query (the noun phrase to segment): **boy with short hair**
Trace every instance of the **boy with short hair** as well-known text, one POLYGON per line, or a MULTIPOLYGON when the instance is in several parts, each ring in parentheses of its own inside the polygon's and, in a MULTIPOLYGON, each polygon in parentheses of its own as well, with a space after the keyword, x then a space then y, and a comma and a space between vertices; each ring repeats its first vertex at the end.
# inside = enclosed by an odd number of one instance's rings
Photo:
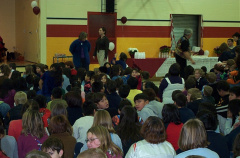
POLYGON ((50 100, 47 104, 47 109, 50 110, 51 110, 51 105, 52 101, 56 99, 61 100, 62 98, 62 93, 63 93, 61 88, 57 87, 55 87, 52 91, 51 98, 51 102, 50 100))
POLYGON ((59 158, 63 157, 64 150, 63 149, 63 145, 62 141, 58 138, 54 137, 50 137, 42 144, 41 149, 41 150, 47 153, 52 157, 50 158, 59 158))
POLYGON ((203 89, 203 98, 204 102, 208 102, 214 104, 215 104, 215 99, 211 96, 213 91, 213 88, 209 86, 204 86, 203 89))
POLYGON ((236 86, 229 89, 229 101, 233 100, 234 99, 240 99, 240 86, 236 86))
POLYGON ((158 117, 158 116, 155 112, 156 109, 152 106, 149 104, 149 100, 147 95, 143 93, 139 93, 141 94, 137 94, 134 98, 135 107, 137 110, 138 116, 142 118, 143 122, 145 122, 149 116, 154 116, 158 117))
POLYGON ((134 77, 130 77, 127 81, 127 83, 130 87, 130 91, 128 97, 127 95, 127 99, 129 99, 134 107, 135 104, 134 103, 134 97, 138 94, 142 93, 142 91, 137 89, 138 84, 138 80, 134 77))
POLYGON ((90 71, 86 72, 85 80, 84 91, 86 94, 90 92, 91 92, 92 85, 91 80, 94 74, 94 72, 93 71, 90 71))
POLYGON ((95 81, 92 85, 92 92, 95 93, 100 92, 104 93, 105 88, 104 87, 103 83, 100 81, 95 81))
POLYGON ((107 82, 107 89, 108 95, 107 93, 107 98, 109 102, 109 107, 112 108, 118 109, 119 105, 119 104, 121 101, 121 97, 117 94, 116 90, 116 86, 117 86, 115 81, 110 80, 110 81, 107 82))
POLYGON ((217 75, 213 72, 209 72, 208 74, 207 72, 206 78, 208 82, 208 86, 212 87, 213 90, 212 95, 215 100, 215 104, 217 104, 219 102, 220 98, 219 94, 218 94, 217 90, 216 86, 217 88, 217 81, 216 83, 217 77, 217 75))

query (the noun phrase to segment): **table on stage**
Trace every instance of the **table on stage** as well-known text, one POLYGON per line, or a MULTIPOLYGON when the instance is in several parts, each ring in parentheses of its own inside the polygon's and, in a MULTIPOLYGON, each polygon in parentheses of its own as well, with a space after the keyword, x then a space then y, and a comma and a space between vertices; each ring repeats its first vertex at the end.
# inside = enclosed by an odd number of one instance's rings
MULTIPOLYGON (((150 73, 150 77, 153 77, 156 73, 156 77, 164 77, 166 73, 167 74, 170 67, 173 63, 177 63, 176 62, 175 58, 153 58, 139 59, 135 59, 131 58, 127 60, 127 62, 128 66, 137 68, 143 71, 147 71, 150 73)), ((196 64, 192 64, 188 60, 187 65, 192 65, 194 69, 195 68, 201 68, 202 66, 206 66, 208 72, 213 68, 216 63, 218 63, 218 57, 197 56, 193 56, 191 57, 195 60, 196 64)))

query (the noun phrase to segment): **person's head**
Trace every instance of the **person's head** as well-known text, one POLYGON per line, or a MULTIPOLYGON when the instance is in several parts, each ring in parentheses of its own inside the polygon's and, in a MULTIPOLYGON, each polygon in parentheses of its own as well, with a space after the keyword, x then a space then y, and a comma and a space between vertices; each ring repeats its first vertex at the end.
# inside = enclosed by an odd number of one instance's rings
POLYGON ((218 63, 214 65, 214 71, 216 74, 220 74, 224 72, 224 68, 223 64, 219 63, 218 63))
POLYGON ((180 72, 180 68, 179 64, 175 63, 171 65, 169 69, 169 72, 168 73, 172 76, 179 76, 180 72))
POLYGON ((22 134, 26 135, 25 136, 29 135, 29 134, 38 138, 42 138, 45 132, 43 125, 42 117, 40 113, 38 111, 34 110, 28 110, 23 114, 22 121, 22 134))
POLYGON ((148 80, 150 76, 149 72, 147 71, 143 71, 141 74, 144 80, 148 80))
POLYGON ((36 65, 36 72, 39 74, 41 74, 45 72, 44 68, 44 64, 42 64, 40 63, 36 65))
POLYGON ((68 107, 82 107, 82 98, 80 93, 73 91, 68 92, 65 96, 65 99, 68 105, 68 107))
POLYGON ((97 111, 97 107, 96 104, 91 101, 85 101, 83 104, 83 115, 86 116, 94 116, 95 112, 97 111))
POLYGON ((240 38, 240 33, 236 32, 232 35, 233 41, 237 42, 236 41, 240 38))
POLYGON ((194 74, 196 80, 197 80, 204 75, 204 73, 202 69, 195 69, 194 74))
POLYGON ((189 39, 190 39, 193 33, 193 30, 190 28, 186 28, 188 29, 184 29, 184 36, 188 38, 189 39))
POLYGON ((71 136, 73 132, 72 127, 69 122, 66 116, 62 115, 58 115, 53 117, 52 117, 49 124, 48 128, 50 133, 53 134, 63 133, 66 132, 70 134, 71 136))
POLYGON ((185 107, 187 103, 187 97, 181 92, 182 93, 177 93, 174 98, 174 100, 173 100, 175 104, 179 107, 185 107))
POLYGON ((99 70, 102 74, 106 74, 108 70, 107 69, 106 67, 102 66, 98 68, 100 69, 99 70))
POLYGON ((149 100, 147 95, 143 93, 139 93, 141 94, 137 94, 134 98, 135 108, 139 111, 141 111, 144 107, 145 105, 149 104, 149 100))
POLYGON ((218 124, 218 120, 216 115, 212 112, 208 110, 202 110, 198 112, 196 116, 198 119, 202 121, 206 130, 210 130, 215 131, 217 128, 218 124))
POLYGON ((123 79, 119 77, 120 78, 118 78, 115 80, 116 84, 116 88, 118 91, 120 87, 124 84, 123 79))
POLYGON ((118 76, 119 76, 121 72, 120 69, 120 65, 113 65, 111 68, 111 77, 118 76))
POLYGON ((120 85, 119 91, 118 89, 119 95, 122 99, 123 98, 127 98, 127 97, 129 94, 130 90, 130 86, 129 85, 125 85, 125 84, 121 86, 120 85))
POLYGON ((87 33, 85 32, 81 32, 79 35, 79 40, 84 41, 87 39, 87 33))
POLYGON ((99 35, 101 36, 106 35, 106 28, 105 27, 101 27, 100 29, 99 27, 99 35))
POLYGON ((127 55, 123 52, 121 52, 120 57, 119 55, 120 60, 126 61, 127 59, 127 55))
POLYGON ((234 124, 236 119, 239 115, 240 109, 240 100, 238 99, 234 99, 230 101, 229 100, 228 107, 228 116, 232 116, 231 117, 233 121, 232 122, 232 124, 234 124))
POLYGON ((175 102, 177 100, 175 99, 177 94, 182 93, 184 93, 180 90, 174 90, 172 93, 172 100, 175 102))
POLYGON ((220 52, 222 53, 226 51, 229 51, 229 49, 228 45, 224 42, 225 43, 222 43, 219 47, 220 52))
POLYGON ((27 99, 34 99, 32 98, 36 97, 36 95, 37 95, 35 90, 30 90, 28 91, 27 92, 27 99))
POLYGON ((27 101, 27 94, 25 92, 21 91, 20 91, 16 93, 14 97, 15 104, 17 105, 21 104, 25 104, 27 101))
POLYGON ((99 125, 104 126, 106 128, 107 128, 108 131, 112 133, 115 133, 115 131, 112 125, 112 120, 110 115, 108 111, 104 110, 100 110, 96 112, 94 116, 94 119, 92 127, 99 125))
POLYGON ((112 80, 111 80, 109 81, 108 81, 107 86, 107 90, 111 95, 111 93, 115 93, 116 91, 116 82, 112 80))
POLYGON ((10 79, 12 79, 13 80, 21 77, 21 72, 20 72, 16 70, 14 71, 13 71, 10 79))
POLYGON ((188 90, 192 88, 195 88, 196 86, 196 79, 194 78, 188 78, 185 82, 185 89, 188 90))
POLYGON ((9 68, 12 70, 16 70, 16 63, 9 63, 9 68))
POLYGON ((84 79, 85 80, 86 73, 86 69, 84 68, 79 68, 77 71, 77 77, 79 81, 80 79, 81 83, 84 79))
POLYGON ((192 88, 188 90, 187 93, 187 101, 190 102, 191 95, 193 95, 195 93, 199 93, 200 92, 201 93, 199 89, 197 88, 192 88))
POLYGON ((63 104, 59 102, 59 103, 56 104, 52 107, 51 112, 51 117, 53 117, 59 115, 65 115, 67 118, 68 115, 66 107, 67 106, 63 104))
POLYGON ((190 102, 192 102, 196 100, 202 99, 203 97, 201 91, 199 91, 201 90, 197 91, 192 94, 191 94, 190 98, 190 102))
POLYGON ((64 147, 62 142, 59 138, 55 137, 49 137, 42 145, 41 150, 45 152, 46 153, 48 153, 51 157, 52 158, 61 158, 63 155, 64 151, 64 147))
POLYGON ((39 104, 39 108, 46 108, 47 100, 45 96, 41 95, 36 95, 38 96, 34 97, 34 100, 39 104))
POLYGON ((85 77, 85 81, 90 81, 92 78, 94 74, 94 72, 92 71, 87 71, 85 77))
POLYGON ((146 81, 148 82, 143 83, 143 90, 146 88, 152 88, 154 90, 155 94, 158 94, 159 90, 157 86, 152 82, 150 81, 146 81))
POLYGON ((109 149, 112 150, 112 155, 116 155, 117 156, 122 155, 122 153, 121 149, 114 144, 111 139, 111 137, 108 130, 104 127, 100 125, 96 126, 94 126, 90 128, 87 132, 87 140, 86 140, 88 148, 90 149, 95 148, 100 148, 105 154, 109 149))
POLYGON ((138 115, 135 109, 130 105, 126 105, 121 109, 120 116, 120 122, 119 124, 129 125, 134 124, 139 122, 138 119, 138 115))
POLYGON ((135 77, 133 78, 137 77, 138 73, 138 69, 134 68, 133 68, 131 73, 131 77, 135 77))
POLYGON ((32 65, 28 65, 25 67, 26 75, 33 74, 34 74, 32 65))
POLYGON ((105 94, 100 92, 96 93, 94 93, 93 96, 93 100, 95 104, 96 104, 98 109, 106 109, 110 106, 109 105, 108 99, 107 99, 105 94))
POLYGON ((26 158, 61 158, 59 157, 52 157, 48 154, 42 151, 39 151, 35 149, 36 150, 33 150, 27 153, 25 157, 26 158))
POLYGON ((144 123, 141 129, 141 134, 146 141, 152 144, 156 144, 164 142, 166 139, 166 134, 164 125, 162 121, 159 117, 151 116, 144 122, 144 123))
POLYGON ((217 77, 215 73, 213 72, 209 72, 208 74, 207 72, 206 78, 209 83, 214 83, 216 81, 217 77))
POLYGON ((233 100, 234 99, 240 99, 240 86, 233 86, 235 87, 231 87, 229 90, 229 101, 233 100))
POLYGON ((85 151, 80 153, 77 157, 78 158, 88 158, 92 157, 93 158, 107 158, 106 154, 99 148, 90 148, 92 149, 85 150, 85 151))
POLYGON ((104 87, 102 82, 100 81, 95 81, 92 85, 92 91, 93 93, 102 92, 103 93, 105 88, 104 87))
POLYGON ((212 112, 216 117, 217 115, 217 113, 215 105, 211 103, 207 102, 203 102, 201 103, 200 103, 198 108, 198 112, 203 110, 207 110, 212 112))
POLYGON ((2 72, 5 77, 9 77, 9 76, 11 72, 11 70, 8 65, 4 64, 0 66, 0 68, 1 74, 2 72))
MULTIPOLYGON (((74 67, 74 65, 72 61, 68 61, 64 63, 66 68, 68 68, 73 69, 74 67)), ((64 67, 63 66, 63 68, 64 68, 64 67)))
POLYGON ((226 82, 228 81, 222 80, 218 82, 216 88, 218 92, 221 97, 227 94, 225 93, 228 93, 230 88, 230 85, 226 82))
POLYGON ((125 99, 127 100, 121 100, 120 104, 119 102, 118 112, 120 113, 122 109, 126 106, 132 106, 132 104, 129 100, 125 99))
POLYGON ((173 104, 165 104, 163 107, 162 112, 163 122, 166 123, 171 123, 171 122, 177 125, 181 123, 180 118, 180 116, 177 106, 173 104))
POLYGON ((206 66, 202 66, 201 69, 203 72, 203 76, 204 78, 207 72, 207 67, 206 66))
POLYGON ((98 76, 100 81, 104 84, 108 83, 107 82, 107 78, 108 79, 106 74, 103 73, 98 76))
POLYGON ((213 91, 213 88, 207 85, 203 87, 205 88, 204 89, 203 92, 204 96, 211 96, 213 91))
POLYGON ((53 89, 51 93, 51 96, 52 100, 55 99, 61 99, 62 97, 62 89, 58 87, 57 87, 53 88, 53 89))
POLYGON ((226 65, 229 69, 230 68, 235 65, 235 60, 233 59, 228 59, 226 65))
POLYGON ((156 99, 156 95, 155 91, 151 88, 145 88, 147 89, 143 90, 143 93, 147 95, 149 101, 152 101, 156 99))
POLYGON ((138 80, 134 77, 130 77, 127 81, 127 83, 130 87, 132 89, 137 89, 138 84, 138 80))
POLYGON ((227 43, 228 47, 232 47, 233 45, 233 39, 229 38, 227 41, 227 43))
POLYGON ((240 157, 240 132, 235 138, 233 145, 233 150, 234 158, 238 157, 239 155, 240 157))
POLYGON ((132 68, 131 67, 127 67, 124 72, 124 75, 130 75, 132 72, 132 68))
POLYGON ((190 119, 184 124, 181 130, 180 136, 178 142, 179 147, 182 151, 186 151, 192 149, 199 148, 203 148, 207 147, 208 143, 207 140, 207 136, 205 128, 202 122, 198 119, 190 119))
POLYGON ((184 70, 184 75, 185 73, 184 79, 187 80, 189 76, 194 74, 194 68, 190 65, 189 65, 185 67, 184 70))
POLYGON ((109 68, 111 68, 111 63, 107 62, 104 64, 104 67, 109 68))

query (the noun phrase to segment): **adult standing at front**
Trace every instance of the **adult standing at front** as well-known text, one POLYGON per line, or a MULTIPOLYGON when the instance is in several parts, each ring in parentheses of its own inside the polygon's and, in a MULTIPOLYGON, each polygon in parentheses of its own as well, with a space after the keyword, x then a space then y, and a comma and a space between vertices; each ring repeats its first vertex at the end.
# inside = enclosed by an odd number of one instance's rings
POLYGON ((184 31, 184 35, 179 39, 176 47, 175 54, 176 61, 180 66, 180 76, 184 78, 184 69, 187 65, 187 60, 191 61, 192 64, 195 64, 195 62, 191 57, 190 43, 189 40, 191 37, 193 33, 193 30, 191 29, 185 29, 184 31))
POLYGON ((88 40, 86 40, 87 38, 87 33, 85 32, 81 32, 78 39, 72 42, 72 44, 70 46, 69 51, 72 53, 73 57, 73 62, 76 70, 78 70, 78 68, 85 68, 87 72, 89 69, 90 59, 89 54, 91 46, 88 40))
POLYGON ((97 54, 97 58, 100 66, 104 66, 105 63, 108 62, 108 56, 109 44, 109 40, 106 36, 106 29, 105 27, 101 27, 99 30, 99 35, 101 36, 97 39, 96 44, 95 50, 93 56, 93 58, 94 60, 97 54))

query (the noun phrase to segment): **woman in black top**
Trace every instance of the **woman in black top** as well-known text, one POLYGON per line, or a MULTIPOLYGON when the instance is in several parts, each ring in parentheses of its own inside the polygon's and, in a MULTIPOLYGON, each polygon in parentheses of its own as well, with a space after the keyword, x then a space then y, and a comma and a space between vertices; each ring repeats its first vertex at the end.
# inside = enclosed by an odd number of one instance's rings
POLYGON ((102 27, 99 29, 99 33, 100 37, 97 39, 96 44, 95 50, 93 55, 93 59, 95 59, 96 54, 97 56, 98 61, 100 65, 100 66, 104 66, 104 63, 108 62, 108 55, 109 45, 109 41, 107 37, 105 36, 106 34, 106 28, 102 27))

